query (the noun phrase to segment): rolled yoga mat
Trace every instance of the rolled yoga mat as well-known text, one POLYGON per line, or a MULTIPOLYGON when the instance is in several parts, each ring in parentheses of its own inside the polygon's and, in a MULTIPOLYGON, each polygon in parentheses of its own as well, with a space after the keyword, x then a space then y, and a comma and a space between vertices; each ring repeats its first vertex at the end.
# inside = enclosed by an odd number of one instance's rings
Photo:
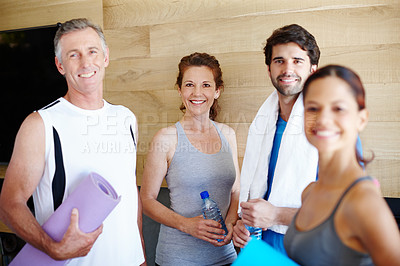
MULTIPOLYGON (((68 197, 56 210, 42 226, 45 232, 56 241, 61 241, 70 223, 70 217, 73 208, 77 208, 79 212, 79 226, 82 231, 86 233, 91 232, 98 228, 121 200, 114 189, 104 178, 93 172, 88 175, 68 197)), ((32 266, 65 265, 67 261, 56 261, 46 254, 27 243, 10 263, 10 266, 23 266, 27 265, 32 266)))
POLYGON ((233 262, 232 266, 246 266, 250 265, 255 266, 277 266, 275 265, 284 266, 300 266, 288 257, 275 249, 263 240, 257 240, 253 237, 240 252, 238 255, 237 259, 233 262))

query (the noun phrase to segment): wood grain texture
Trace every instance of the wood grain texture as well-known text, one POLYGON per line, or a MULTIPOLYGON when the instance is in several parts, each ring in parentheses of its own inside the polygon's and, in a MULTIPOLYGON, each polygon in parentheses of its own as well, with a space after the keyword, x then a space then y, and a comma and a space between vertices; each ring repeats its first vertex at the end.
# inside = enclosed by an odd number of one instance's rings
MULTIPOLYGON (((322 49, 321 54, 320 67, 329 64, 341 64, 351 68, 359 74, 362 81, 369 84, 374 83, 378 84, 395 83, 399 83, 400 77, 400 69, 399 65, 400 55, 400 42, 395 44, 367 45, 359 45, 343 47, 334 47, 327 49, 322 49)), ((397 34, 394 30, 393 34, 397 34)))
POLYGON ((400 122, 400 83, 383 83, 369 84, 364 84, 366 92, 366 105, 369 112, 369 122, 400 122))
POLYGON ((212 21, 244 17, 253 17, 279 15, 317 12, 333 10, 355 10, 365 8, 377 8, 399 4, 396 0, 387 0, 383 1, 375 0, 355 0, 350 2, 345 0, 332 0, 327 3, 322 3, 311 0, 296 1, 288 0, 273 1, 257 0, 187 0, 103 0, 104 8, 104 24, 106 28, 115 28, 145 25, 150 25, 167 24, 181 22, 204 21, 212 21))
POLYGON ((372 150, 376 158, 381 159, 385 159, 389 160, 393 159, 400 160, 400 136, 399 132, 400 126, 400 122, 369 122, 366 128, 360 135, 362 142, 364 151, 372 150))
POLYGON ((375 158, 367 167, 368 174, 378 179, 380 183, 383 196, 388 197, 400 197, 400 181, 398 177, 400 176, 400 160, 391 160, 375 158))
MULTIPOLYGON (((118 91, 131 91, 158 90, 174 90, 174 85, 176 80, 176 76, 178 72, 178 68, 177 68, 180 58, 176 57, 170 58, 172 57, 156 58, 151 57, 149 58, 127 58, 116 60, 112 60, 106 71, 105 86, 105 92, 118 91)), ((110 46, 111 54, 114 48, 110 46)))
POLYGON ((107 41, 107 45, 113 48, 110 54, 110 60, 129 58, 136 57, 147 57, 150 55, 149 44, 149 27, 131 27, 131 28, 104 30, 104 33, 107 41))
POLYGON ((53 25, 59 22, 63 22, 73 18, 85 17, 100 25, 103 25, 103 8, 102 1, 96 0, 16 0, 0 0, 0 31, 5 30, 16 29, 49 25, 53 25))
POLYGON ((296 23, 305 27, 316 37, 321 48, 373 44, 381 44, 383 39, 385 44, 399 43, 400 35, 394 33, 394 29, 400 25, 400 11, 392 6, 382 6, 380 7, 369 7, 356 9, 328 10, 279 14, 263 16, 245 16, 229 19, 198 21, 194 21, 190 23, 182 22, 156 25, 151 28, 150 45, 153 56, 180 55, 196 51, 202 51, 206 49, 209 53, 224 53, 250 51, 259 51, 266 38, 277 28, 287 24, 296 23), (193 28, 197 30, 189 30, 193 28))

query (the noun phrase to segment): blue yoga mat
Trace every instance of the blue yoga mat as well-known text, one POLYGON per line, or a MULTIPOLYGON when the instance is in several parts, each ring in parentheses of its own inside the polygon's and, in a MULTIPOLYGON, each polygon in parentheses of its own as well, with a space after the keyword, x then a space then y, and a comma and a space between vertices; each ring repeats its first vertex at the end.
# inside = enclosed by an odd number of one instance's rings
POLYGON ((237 258, 231 266, 263 266, 267 265, 280 266, 297 266, 299 265, 289 258, 273 248, 265 242, 261 240, 251 239, 248 243, 240 252, 237 258))

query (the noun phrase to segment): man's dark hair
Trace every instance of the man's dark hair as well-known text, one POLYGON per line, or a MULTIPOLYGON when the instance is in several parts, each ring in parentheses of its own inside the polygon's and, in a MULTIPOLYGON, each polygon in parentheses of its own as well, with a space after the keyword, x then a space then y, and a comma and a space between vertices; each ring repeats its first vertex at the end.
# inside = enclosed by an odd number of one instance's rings
POLYGON ((284 44, 293 42, 300 46, 304 51, 307 51, 308 56, 312 65, 318 65, 320 55, 320 51, 316 41, 313 35, 299 25, 295 24, 291 24, 275 30, 272 34, 267 40, 267 42, 264 48, 265 60, 266 65, 270 66, 272 58, 272 48, 279 44, 284 44))

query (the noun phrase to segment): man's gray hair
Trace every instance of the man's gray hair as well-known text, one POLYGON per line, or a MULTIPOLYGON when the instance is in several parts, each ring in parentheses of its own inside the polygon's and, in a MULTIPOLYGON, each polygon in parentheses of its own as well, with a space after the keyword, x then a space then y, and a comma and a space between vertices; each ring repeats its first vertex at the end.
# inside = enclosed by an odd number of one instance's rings
POLYGON ((68 33, 79 30, 83 30, 87 28, 91 28, 96 31, 100 38, 103 51, 104 55, 106 53, 107 47, 107 46, 103 32, 100 26, 93 24, 92 22, 85 18, 79 18, 77 19, 73 19, 61 24, 57 31, 55 35, 54 41, 54 45, 55 55, 58 59, 61 64, 62 62, 60 40, 62 36, 68 33))

